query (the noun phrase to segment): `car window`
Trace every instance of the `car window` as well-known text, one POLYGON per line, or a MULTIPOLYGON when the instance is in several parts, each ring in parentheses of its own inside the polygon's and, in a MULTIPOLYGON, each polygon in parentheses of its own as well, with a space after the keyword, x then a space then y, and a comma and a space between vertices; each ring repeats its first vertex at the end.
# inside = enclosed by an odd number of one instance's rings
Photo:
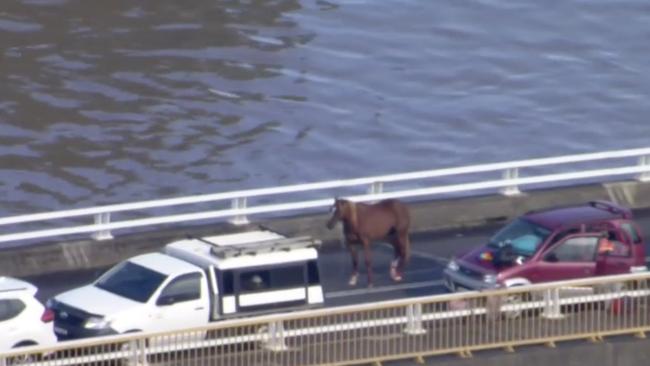
POLYGON ((156 290, 162 283, 166 279, 165 275, 142 266, 133 263, 129 261, 125 261, 115 266, 101 277, 95 284, 96 287, 127 298, 143 303, 148 301, 156 290))
POLYGON ((199 273, 191 273, 180 276, 169 283, 161 293, 159 299, 173 299, 175 303, 180 302, 200 299, 201 295, 201 281, 202 275, 199 273))
POLYGON ((17 299, 0 299, 0 321, 3 321, 11 319, 19 315, 25 308, 25 304, 21 300, 17 299))
POLYGON ((583 236, 581 237, 573 237, 568 239, 561 243, 550 252, 551 256, 547 255, 546 258, 553 257, 556 261, 563 262, 591 262, 595 261, 598 242, 598 236, 589 236, 587 237, 583 236))
POLYGON ((627 233, 632 243, 637 244, 641 243, 641 238, 638 232, 634 226, 634 225, 628 222, 621 224, 621 228, 627 233))
POLYGON ((518 218, 497 232, 490 240, 488 245, 495 248, 501 248, 510 245, 515 255, 519 255, 530 256, 536 252, 539 247, 546 239, 550 235, 551 231, 546 228, 531 222, 522 218, 518 218))
POLYGON ((625 257, 629 257, 631 254, 630 246, 619 241, 618 240, 608 239, 607 242, 609 246, 609 250, 607 250, 608 255, 612 256, 625 257))
POLYGON ((566 229, 559 232, 553 237, 552 242, 555 243, 560 241, 566 237, 570 235, 579 233, 581 231, 580 227, 573 227, 566 229))

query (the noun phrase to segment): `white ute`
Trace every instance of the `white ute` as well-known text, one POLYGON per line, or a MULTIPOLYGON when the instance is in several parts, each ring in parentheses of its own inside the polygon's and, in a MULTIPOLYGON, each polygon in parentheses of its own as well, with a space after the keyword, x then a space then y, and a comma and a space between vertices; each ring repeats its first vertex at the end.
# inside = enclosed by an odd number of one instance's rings
POLYGON ((60 340, 143 331, 164 331, 202 326, 211 321, 268 312, 323 305, 323 295, 317 263, 319 242, 309 237, 288 238, 271 231, 261 230, 249 232, 181 240, 166 245, 162 253, 149 253, 133 257, 116 265, 91 284, 62 293, 49 300, 47 305, 55 312, 54 331, 60 340))

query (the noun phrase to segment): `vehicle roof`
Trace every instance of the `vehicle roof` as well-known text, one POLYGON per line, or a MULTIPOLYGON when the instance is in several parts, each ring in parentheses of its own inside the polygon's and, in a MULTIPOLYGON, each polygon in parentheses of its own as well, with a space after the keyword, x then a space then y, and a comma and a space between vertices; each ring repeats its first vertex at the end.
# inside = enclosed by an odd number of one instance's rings
POLYGON ((273 232, 264 230, 241 233, 221 235, 201 238, 194 238, 177 241, 166 245, 164 249, 166 253, 186 260, 204 268, 212 265, 221 269, 228 269, 250 267, 296 262, 316 259, 318 254, 315 248, 306 246, 277 251, 269 250, 256 252, 254 248, 257 242, 261 245, 266 242, 287 240, 289 238, 273 232), (236 255, 221 257, 213 253, 214 248, 236 248, 238 244, 243 245, 252 250, 244 250, 236 255))
POLYGON ((550 208, 538 211, 533 211, 523 215, 528 220, 553 230, 562 226, 569 226, 574 224, 585 223, 596 221, 603 221, 627 217, 627 215, 631 215, 630 211, 619 206, 606 203, 591 202, 586 204, 550 208))
POLYGON ((139 255, 127 260, 131 262, 142 266, 163 274, 166 275, 183 273, 196 272, 197 268, 196 266, 180 259, 178 259, 162 253, 155 252, 139 255))
POLYGON ((256 231, 244 232, 212 236, 203 238, 204 240, 216 243, 220 246, 230 246, 247 243, 259 242, 269 240, 286 238, 284 236, 274 232, 266 230, 258 230, 256 231))
POLYGON ((4 294, 10 293, 14 293, 20 291, 25 291, 29 293, 33 296, 37 291, 37 287, 30 283, 26 281, 17 278, 0 276, 0 297, 4 294))

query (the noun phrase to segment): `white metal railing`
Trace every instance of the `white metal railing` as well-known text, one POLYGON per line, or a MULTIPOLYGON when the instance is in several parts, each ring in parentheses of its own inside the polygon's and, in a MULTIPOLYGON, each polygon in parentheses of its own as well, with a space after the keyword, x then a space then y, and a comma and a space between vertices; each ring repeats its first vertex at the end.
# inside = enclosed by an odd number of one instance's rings
POLYGON ((0 353, 0 366, 15 360, 34 360, 37 355, 47 355, 41 361, 27 363, 35 366, 94 365, 104 364, 108 361, 122 361, 124 365, 171 364, 215 365, 278 364, 290 366, 377 363, 387 360, 455 353, 465 357, 478 350, 501 348, 511 351, 515 347, 533 344, 546 344, 551 346, 560 341, 583 339, 598 340, 607 335, 634 334, 642 338, 650 328, 650 272, 533 285, 500 290, 439 295, 273 315, 216 322, 208 326, 162 333, 142 333, 66 342, 50 348, 34 347, 0 353))
POLYGON ((356 187, 367 187, 368 194, 349 196, 352 200, 367 201, 389 198, 404 198, 432 196, 452 193, 467 192, 495 189, 506 195, 519 194, 520 187, 538 184, 563 182, 597 178, 634 176, 641 181, 650 181, 650 148, 635 149, 506 162, 378 176, 256 189, 120 204, 0 218, 0 226, 16 225, 28 223, 42 223, 48 221, 81 217, 89 217, 95 219, 93 224, 42 229, 10 233, 0 235, 0 243, 6 242, 89 233, 97 240, 110 239, 114 230, 214 219, 229 219, 236 224, 248 223, 248 215, 270 213, 285 213, 289 211, 323 208, 332 205, 332 198, 328 190, 356 187), (230 208, 162 216, 154 215, 136 219, 112 221, 112 215, 125 212, 145 214, 146 210, 158 208, 174 208, 217 201, 230 203, 230 208), (501 179, 487 180, 437 186, 429 183, 426 187, 384 191, 388 183, 419 182, 435 178, 467 175, 487 172, 501 172, 501 179), (631 158, 639 160, 631 164, 623 161, 620 166, 601 169, 582 170, 577 168, 573 171, 532 176, 523 176, 520 170, 543 166, 565 166, 569 164, 631 158), (276 203, 249 206, 251 199, 273 196, 276 203), (302 199, 297 194, 306 192, 321 192, 323 199, 308 200, 302 199))

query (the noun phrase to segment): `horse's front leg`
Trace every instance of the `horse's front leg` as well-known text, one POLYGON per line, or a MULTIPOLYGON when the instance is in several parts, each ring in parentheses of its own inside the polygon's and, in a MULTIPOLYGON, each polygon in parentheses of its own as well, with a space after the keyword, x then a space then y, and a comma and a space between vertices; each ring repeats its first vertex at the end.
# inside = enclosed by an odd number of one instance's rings
POLYGON ((358 278, 358 255, 357 248, 353 245, 349 243, 348 244, 347 246, 350 253, 352 261, 352 273, 348 282, 349 286, 354 286, 357 284, 358 278))
POLYGON ((371 261, 371 257, 370 242, 367 240, 362 240, 364 252, 366 269, 367 270, 368 282, 368 287, 373 287, 373 274, 371 261))

